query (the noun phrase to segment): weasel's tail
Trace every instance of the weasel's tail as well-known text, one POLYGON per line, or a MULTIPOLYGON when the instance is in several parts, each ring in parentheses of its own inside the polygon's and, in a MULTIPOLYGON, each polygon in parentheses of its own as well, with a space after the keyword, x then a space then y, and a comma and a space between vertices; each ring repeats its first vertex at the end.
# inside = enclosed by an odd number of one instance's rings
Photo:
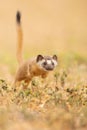
POLYGON ((16 54, 18 63, 21 64, 23 61, 22 51, 23 49, 23 34, 21 24, 21 14, 18 10, 16 15, 17 29, 17 50, 16 54))

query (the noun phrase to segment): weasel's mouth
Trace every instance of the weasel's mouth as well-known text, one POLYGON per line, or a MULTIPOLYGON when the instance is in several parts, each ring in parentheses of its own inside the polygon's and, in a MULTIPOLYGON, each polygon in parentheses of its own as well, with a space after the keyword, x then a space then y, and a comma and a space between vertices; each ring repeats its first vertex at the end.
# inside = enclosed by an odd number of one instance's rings
POLYGON ((52 71, 54 69, 52 68, 44 68, 48 71, 52 71))

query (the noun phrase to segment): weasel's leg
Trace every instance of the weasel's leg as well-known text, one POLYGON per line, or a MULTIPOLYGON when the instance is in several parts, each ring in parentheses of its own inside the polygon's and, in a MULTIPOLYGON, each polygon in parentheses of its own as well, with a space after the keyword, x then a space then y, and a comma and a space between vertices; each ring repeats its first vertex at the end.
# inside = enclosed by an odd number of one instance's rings
POLYGON ((23 88, 26 89, 27 89, 28 86, 31 80, 29 79, 25 79, 24 82, 23 88))
POLYGON ((42 79, 42 81, 41 79, 42 83, 46 83, 47 78, 48 74, 49 73, 46 73, 41 75, 42 79))
POLYGON ((12 88, 15 92, 19 87, 20 89, 21 83, 21 81, 14 81, 12 84, 12 88))
POLYGON ((48 74, 49 73, 44 73, 46 74, 42 74, 41 76, 43 79, 47 78, 48 74))

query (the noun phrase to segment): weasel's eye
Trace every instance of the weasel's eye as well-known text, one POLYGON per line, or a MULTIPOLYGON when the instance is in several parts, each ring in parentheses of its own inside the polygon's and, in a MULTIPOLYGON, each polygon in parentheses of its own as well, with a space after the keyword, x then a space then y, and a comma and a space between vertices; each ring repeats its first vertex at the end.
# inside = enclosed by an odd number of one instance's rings
POLYGON ((43 65, 47 65, 47 62, 44 62, 43 65))

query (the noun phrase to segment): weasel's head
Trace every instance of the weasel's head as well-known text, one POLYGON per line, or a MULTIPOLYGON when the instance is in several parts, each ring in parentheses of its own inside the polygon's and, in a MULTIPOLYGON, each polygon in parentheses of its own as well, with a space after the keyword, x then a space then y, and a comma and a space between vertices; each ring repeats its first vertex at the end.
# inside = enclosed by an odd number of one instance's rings
POLYGON ((36 59, 36 61, 40 68, 46 70, 47 71, 51 71, 56 67, 58 63, 58 59, 56 55, 50 56, 46 56, 38 55, 36 59))

